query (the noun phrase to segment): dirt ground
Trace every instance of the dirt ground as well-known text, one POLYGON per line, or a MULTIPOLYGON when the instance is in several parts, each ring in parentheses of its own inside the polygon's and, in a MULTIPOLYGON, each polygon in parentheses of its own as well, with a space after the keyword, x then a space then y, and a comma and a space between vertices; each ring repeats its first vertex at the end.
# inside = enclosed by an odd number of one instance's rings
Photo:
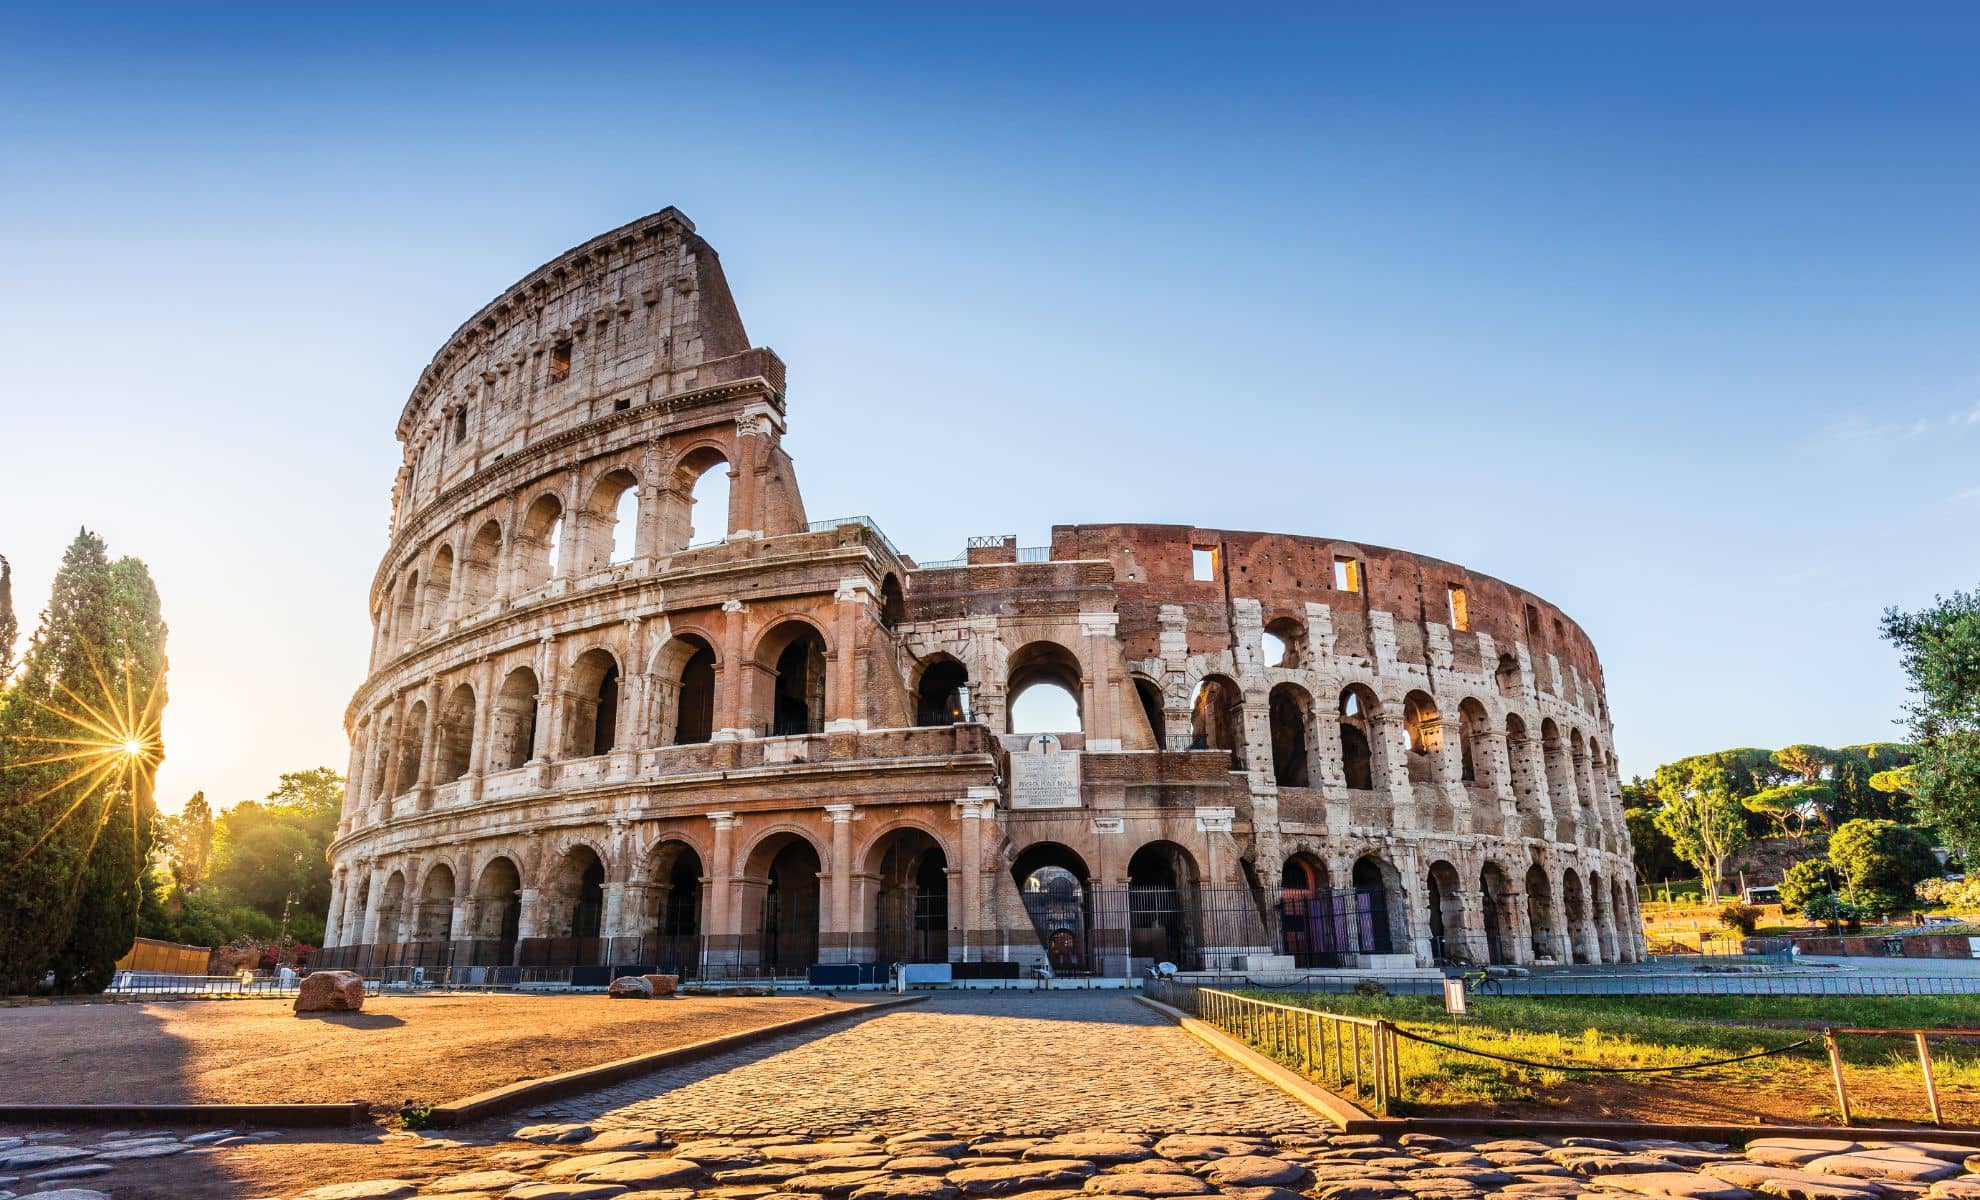
POLYGON ((495 1087, 849 1006, 852 1002, 822 997, 695 997, 656 1001, 613 1001, 601 996, 476 994, 373 997, 361 1013, 297 1016, 285 1000, 215 1000, 130 1004, 46 1005, 0 1009, 0 1103, 368 1102, 393 1106, 434 1104, 465 1097, 495 1087))

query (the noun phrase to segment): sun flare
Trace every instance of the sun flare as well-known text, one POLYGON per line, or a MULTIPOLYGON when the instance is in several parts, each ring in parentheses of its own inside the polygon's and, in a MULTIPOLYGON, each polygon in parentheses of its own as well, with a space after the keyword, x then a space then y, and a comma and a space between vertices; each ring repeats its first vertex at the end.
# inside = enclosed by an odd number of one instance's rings
MULTIPOLYGON (((73 800, 25 851, 22 858, 35 851, 99 790, 128 793, 133 804, 141 790, 148 789, 163 752, 160 726, 163 671, 157 673, 142 700, 133 693, 131 663, 123 663, 121 687, 113 687, 92 655, 87 656, 96 685, 94 704, 63 683, 55 684, 73 709, 36 699, 36 706, 72 727, 67 731, 17 739, 44 747, 43 754, 7 764, 14 769, 54 763, 73 763, 61 779, 27 800, 31 804, 79 783, 73 800)), ((106 824, 113 805, 105 805, 90 843, 106 824)))

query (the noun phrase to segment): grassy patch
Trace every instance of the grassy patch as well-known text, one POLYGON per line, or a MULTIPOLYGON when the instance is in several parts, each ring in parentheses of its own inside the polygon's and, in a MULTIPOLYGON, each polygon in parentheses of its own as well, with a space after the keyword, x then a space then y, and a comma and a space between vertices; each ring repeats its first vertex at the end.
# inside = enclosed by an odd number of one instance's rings
MULTIPOLYGON (((1525 1099, 1586 1081, 1684 1087, 1687 1080, 1737 1081, 1770 1078, 1788 1067, 1813 1074, 1827 1063, 1821 1040, 1771 1057, 1701 1068, 1692 1064, 1778 1048, 1813 1035, 1823 1025, 1887 1028, 1938 1027, 1980 1029, 1980 997, 1646 996, 1562 997, 1472 997, 1469 1017, 1460 1021, 1443 1012, 1441 998, 1418 996, 1372 997, 1251 992, 1256 998, 1350 1015, 1387 1017, 1401 1029, 1473 1050, 1543 1065, 1510 1063, 1405 1039, 1397 1042, 1405 1095, 1418 1104, 1525 1099), (1664 1068, 1661 1073, 1615 1074, 1574 1068, 1664 1068)), ((1908 1040, 1849 1037, 1840 1039, 1845 1062, 1870 1077, 1913 1078, 1918 1068, 1908 1040)), ((1980 1087, 1980 1044, 1942 1041, 1933 1047, 1935 1066, 1943 1087, 1980 1087)))

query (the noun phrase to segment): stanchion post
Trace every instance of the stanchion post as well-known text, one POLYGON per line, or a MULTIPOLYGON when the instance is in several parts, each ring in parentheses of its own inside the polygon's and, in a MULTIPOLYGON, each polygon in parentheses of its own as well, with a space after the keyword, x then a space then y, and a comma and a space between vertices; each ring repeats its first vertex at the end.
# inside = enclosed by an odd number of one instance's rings
POLYGON ((1943 1124, 1941 1110, 1934 1079, 1925 1033, 1920 1031, 1914 1033, 1926 1093, 1931 1111, 1933 1123, 1938 1126, 1943 1124))
POLYGON ((1830 1062, 1835 1090, 1842 1123, 1846 1126, 1852 1122, 1845 1087, 1842 1063, 1837 1036, 1832 1028, 1825 1028, 1823 1032, 1824 1041, 1830 1062))

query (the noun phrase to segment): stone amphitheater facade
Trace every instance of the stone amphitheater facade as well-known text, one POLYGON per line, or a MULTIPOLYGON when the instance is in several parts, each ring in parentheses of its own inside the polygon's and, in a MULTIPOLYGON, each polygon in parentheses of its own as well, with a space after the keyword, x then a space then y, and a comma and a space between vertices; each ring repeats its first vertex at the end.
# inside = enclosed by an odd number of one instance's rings
POLYGON ((1137 975, 1162 960, 1193 969, 1633 960, 1644 950, 1601 667, 1585 633, 1534 594, 1443 560, 1339 539, 1140 524, 1057 525, 1048 548, 974 537, 962 558, 917 564, 866 518, 809 520, 786 450, 786 368, 773 351, 751 345, 713 249, 670 208, 590 240, 532 272, 458 328, 422 374, 402 413, 389 545, 371 586, 372 662, 345 718, 352 747, 326 942, 343 962, 507 965, 650 964, 710 975, 801 972, 814 963, 950 961, 958 973, 1137 975), (1049 736, 1011 731, 1014 704, 1037 687, 1064 689, 1077 716, 1049 736), (707 478, 727 481, 727 512, 693 512, 707 478))

